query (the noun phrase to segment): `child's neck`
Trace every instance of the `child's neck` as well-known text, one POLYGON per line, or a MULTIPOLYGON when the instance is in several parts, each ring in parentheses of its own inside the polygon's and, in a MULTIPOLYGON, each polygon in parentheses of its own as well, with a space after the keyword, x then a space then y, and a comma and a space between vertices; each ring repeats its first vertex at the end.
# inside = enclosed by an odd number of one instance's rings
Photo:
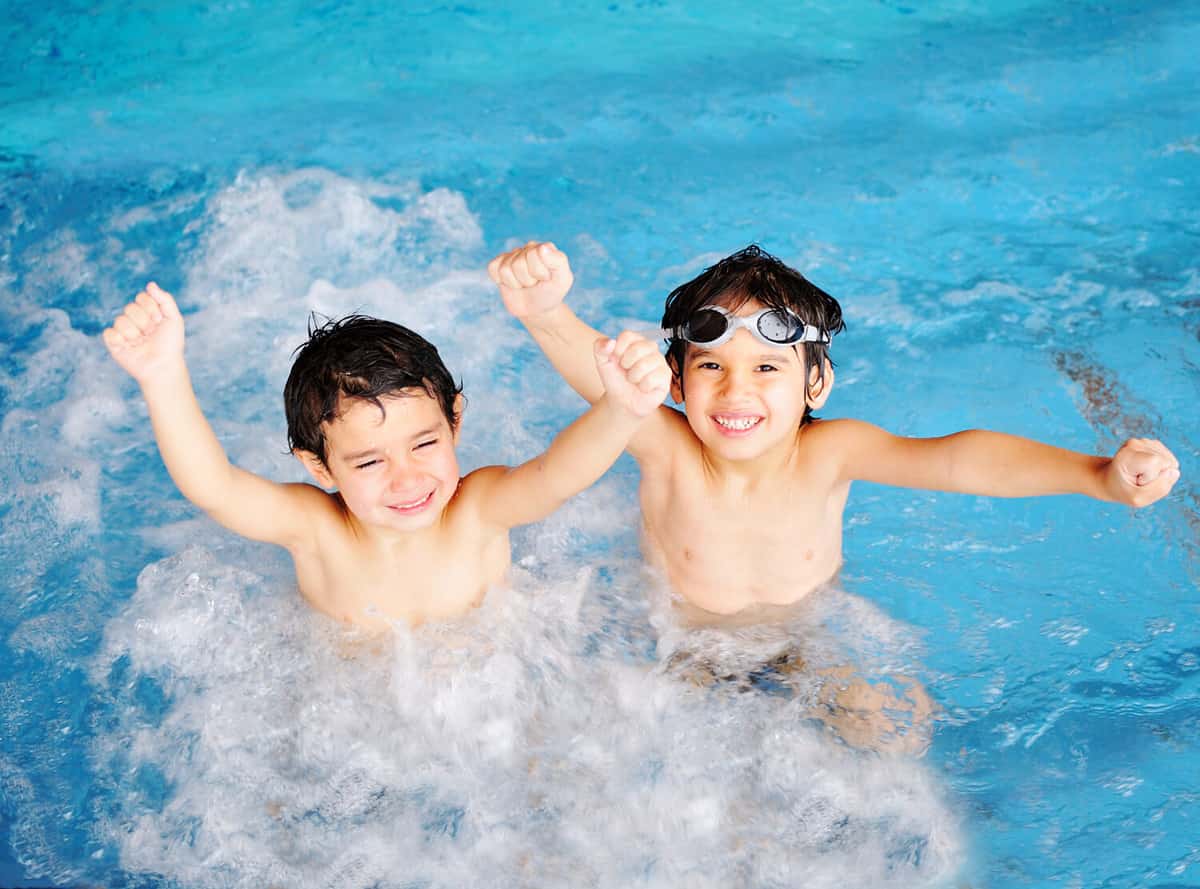
POLYGON ((429 543, 441 533, 445 510, 431 525, 413 530, 404 530, 383 526, 366 524, 351 513, 350 520, 355 537, 368 546, 394 556, 406 554, 410 552, 415 556, 428 550, 429 543))
POLYGON ((753 491, 762 487, 778 484, 779 479, 788 474, 795 464, 800 430, 795 437, 788 439, 769 451, 752 459, 742 460, 730 460, 702 447, 701 452, 705 472, 712 482, 731 491, 753 491))

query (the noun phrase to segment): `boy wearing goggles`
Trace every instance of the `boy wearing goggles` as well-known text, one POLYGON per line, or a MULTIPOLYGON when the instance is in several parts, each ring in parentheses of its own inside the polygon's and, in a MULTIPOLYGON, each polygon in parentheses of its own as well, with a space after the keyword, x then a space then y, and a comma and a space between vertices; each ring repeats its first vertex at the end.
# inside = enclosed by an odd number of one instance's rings
MULTIPOLYGON (((752 246, 719 262, 668 295, 662 324, 672 376, 671 395, 683 412, 662 405, 632 437, 627 448, 639 465, 644 557, 662 571, 694 617, 709 619, 755 607, 793 604, 832 578, 842 563, 842 518, 851 482, 858 480, 908 487, 1006 497, 1077 493, 1141 508, 1165 496, 1179 477, 1178 460, 1158 441, 1133 439, 1110 458, 1090 456, 999 433, 970 430, 939 438, 904 438, 859 420, 817 420, 811 413, 825 405, 835 382, 827 344, 844 326, 838 302, 777 259, 752 246)), ((488 267, 509 311, 520 319, 566 381, 590 402, 604 391, 587 355, 600 334, 580 320, 562 301, 574 281, 566 256, 550 243, 532 243, 494 258, 488 267)), ((655 345, 625 332, 619 339, 622 365, 631 371, 657 358, 655 345)))
POLYGON ((141 386, 164 463, 182 494, 222 525, 243 536, 284 546, 293 557, 299 589, 314 607, 339 620, 370 628, 454 617, 479 604, 488 587, 503 580, 510 563, 509 528, 538 521, 599 478, 619 456, 631 436, 663 402, 671 374, 650 343, 633 335, 596 344, 592 367, 595 395, 592 408, 558 435, 546 452, 519 467, 488 466, 460 477, 455 451, 465 401, 434 347, 417 334, 389 322, 354 315, 319 327, 299 350, 284 391, 290 447, 318 485, 276 483, 231 465, 196 401, 184 357, 184 321, 171 295, 150 283, 102 335, 112 356, 141 386), (630 347, 639 353, 636 363, 623 360, 630 347))

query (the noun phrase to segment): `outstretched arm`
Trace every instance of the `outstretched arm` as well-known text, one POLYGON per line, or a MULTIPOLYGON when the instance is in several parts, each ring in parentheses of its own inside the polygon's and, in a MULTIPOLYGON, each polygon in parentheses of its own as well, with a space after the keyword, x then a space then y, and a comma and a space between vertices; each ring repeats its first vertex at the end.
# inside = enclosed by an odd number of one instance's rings
POLYGON ((641 425, 659 408, 669 388, 670 374, 664 359, 653 344, 627 332, 618 340, 600 340, 595 343, 593 360, 603 393, 587 412, 561 432, 543 454, 513 469, 495 469, 481 500, 481 513, 490 524, 506 528, 541 520, 569 498, 596 482, 613 464, 641 425))
POLYGON ((146 401, 159 451, 172 478, 181 493, 219 523, 245 537, 289 546, 301 536, 303 525, 301 519, 312 491, 308 485, 279 485, 231 465, 196 400, 184 356, 184 321, 172 296, 151 282, 101 336, 114 360, 138 382, 146 401))
POLYGON ((1167 494, 1179 477, 1179 465, 1173 454, 1157 440, 1139 439, 1128 440, 1112 458, 1087 455, 1007 434, 980 430, 970 430, 939 438, 922 439, 894 436, 870 424, 841 419, 825 425, 838 436, 845 480, 864 480, 893 485, 1001 497, 1018 497, 1073 493, 1138 507, 1149 505, 1167 494))

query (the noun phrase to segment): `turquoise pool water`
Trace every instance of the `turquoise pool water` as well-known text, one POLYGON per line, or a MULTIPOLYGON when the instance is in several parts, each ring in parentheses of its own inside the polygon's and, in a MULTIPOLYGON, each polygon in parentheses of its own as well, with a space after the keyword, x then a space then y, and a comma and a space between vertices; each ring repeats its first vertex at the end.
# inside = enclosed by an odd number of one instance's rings
POLYGON ((0 103, 0 565, 0 885, 147 887, 262 886, 1200 886, 1200 650, 1195 466, 1200 439, 1200 203, 1200 8, 1195 4, 857 3, 833 5, 525 4, 520 8, 220 3, 2 5, 0 103), (577 309, 602 328, 656 320, 666 291, 713 260, 754 240, 842 299, 850 329, 836 344, 837 386, 824 415, 860 417, 912 436, 983 425, 1101 453, 1133 434, 1160 437, 1179 455, 1185 476, 1170 499, 1142 513, 1073 498, 1004 502, 857 486, 847 509, 845 587, 816 602, 806 632, 875 675, 916 674, 942 708, 928 755, 897 761, 843 750, 779 695, 685 690, 656 670, 672 630, 639 579, 632 464, 515 542, 516 583, 467 620, 364 649, 300 605, 281 554, 229 538, 179 498, 157 459, 137 396, 95 336, 147 277, 177 291, 188 318, 190 360, 202 402, 237 462, 276 477, 299 478, 286 455, 279 391, 309 311, 381 313, 422 330, 440 346, 469 394, 463 462, 515 461, 537 451, 580 407, 495 299, 482 267, 501 248, 534 237, 552 237, 574 260, 577 309))

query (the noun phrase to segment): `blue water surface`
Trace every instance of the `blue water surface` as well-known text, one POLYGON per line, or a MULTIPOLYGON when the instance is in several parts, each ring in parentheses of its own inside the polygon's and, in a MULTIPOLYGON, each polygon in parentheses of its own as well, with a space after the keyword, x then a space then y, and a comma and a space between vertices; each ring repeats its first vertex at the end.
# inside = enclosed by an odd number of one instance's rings
MULTIPOLYGON (((288 469, 278 392, 309 312, 383 307, 434 336, 471 398, 465 462, 509 461, 577 416, 580 407, 492 294, 481 271, 493 254, 530 238, 553 238, 573 258, 576 309, 600 328, 657 320, 666 292, 719 257, 757 241, 842 300, 849 328, 834 346, 838 382, 824 415, 858 417, 910 436, 992 427, 1092 453, 1110 453, 1128 436, 1160 437, 1179 456, 1184 476, 1169 499, 1141 513, 1072 496, 1007 502, 856 485, 847 511, 845 587, 921 638, 920 677, 942 709, 927 762, 966 837, 954 886, 1200 886, 1200 624, 1197 469, 1200 379, 1200 7, 1197 3, 855 2, 839 4, 528 3, 504 7, 361 3, 0 3, 0 433, 0 566, 0 885, 243 886, 235 867, 206 876, 137 858, 129 851, 170 823, 164 849, 202 843, 171 819, 191 786, 156 745, 206 692, 134 645, 121 648, 157 575, 138 575, 197 541, 214 558, 178 575, 223 579, 242 564, 264 573, 266 602, 293 595, 279 554, 230 541, 180 498, 157 459, 135 388, 110 364, 96 335, 149 277, 178 293, 189 322, 189 356, 202 402, 238 462, 273 476, 288 469)), ((635 557, 634 466, 622 461, 592 523, 548 525, 572 557, 607 567, 635 557)), ((436 782, 415 805, 426 847, 463 843, 465 807, 436 782)), ((596 885, 655 885, 653 860, 606 872, 596 885)), ((344 885, 443 885, 436 877, 353 882, 344 885)), ((544 545, 536 530, 517 538, 516 560, 544 545)))

